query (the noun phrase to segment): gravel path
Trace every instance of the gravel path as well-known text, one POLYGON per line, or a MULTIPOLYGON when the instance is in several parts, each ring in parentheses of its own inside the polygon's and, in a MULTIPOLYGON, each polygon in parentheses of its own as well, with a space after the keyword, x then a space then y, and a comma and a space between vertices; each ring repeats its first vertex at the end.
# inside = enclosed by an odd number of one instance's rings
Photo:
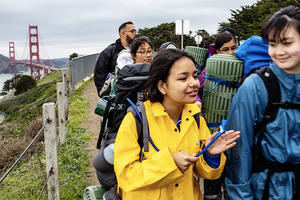
POLYGON ((87 99, 89 103, 89 112, 87 118, 87 120, 83 121, 83 125, 87 128, 88 133, 92 135, 92 138, 88 146, 89 152, 89 164, 88 177, 89 185, 99 185, 99 183, 95 173, 95 170, 92 163, 93 162, 93 158, 96 154, 98 150, 96 147, 98 137, 100 128, 100 116, 94 113, 94 110, 99 99, 98 94, 97 96, 96 88, 93 81, 91 81, 85 88, 83 93, 83 97, 87 99))

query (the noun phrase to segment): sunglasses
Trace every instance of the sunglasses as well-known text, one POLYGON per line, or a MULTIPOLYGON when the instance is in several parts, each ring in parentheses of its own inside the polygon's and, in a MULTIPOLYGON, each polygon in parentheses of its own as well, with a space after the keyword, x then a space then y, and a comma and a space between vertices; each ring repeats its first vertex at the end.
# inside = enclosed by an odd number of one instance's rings
POLYGON ((125 32, 129 32, 133 34, 137 33, 138 32, 134 29, 130 30, 125 32))

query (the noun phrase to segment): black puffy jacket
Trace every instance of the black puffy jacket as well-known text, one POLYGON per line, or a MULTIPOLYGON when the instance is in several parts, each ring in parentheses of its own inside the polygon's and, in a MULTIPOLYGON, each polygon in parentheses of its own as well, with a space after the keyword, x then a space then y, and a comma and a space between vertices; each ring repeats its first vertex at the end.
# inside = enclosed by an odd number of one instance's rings
POLYGON ((125 49, 121 43, 120 39, 119 39, 114 43, 112 44, 107 47, 101 52, 95 65, 94 72, 94 80, 97 90, 98 95, 103 85, 108 74, 108 73, 116 71, 115 70, 116 62, 118 54, 121 50, 125 49))

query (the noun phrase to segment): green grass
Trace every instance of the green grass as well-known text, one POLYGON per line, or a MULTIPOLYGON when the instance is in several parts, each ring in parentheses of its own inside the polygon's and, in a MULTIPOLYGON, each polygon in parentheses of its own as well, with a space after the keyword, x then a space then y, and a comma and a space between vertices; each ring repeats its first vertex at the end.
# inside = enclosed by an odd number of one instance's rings
MULTIPOLYGON (((88 112, 88 107, 89 105, 87 100, 81 97, 82 91, 90 81, 88 81, 82 85, 79 89, 73 92, 70 98, 70 115, 67 127, 67 134, 66 143, 58 147, 59 172, 60 192, 60 199, 65 200, 82 199, 84 190, 88 185, 87 179, 88 163, 88 152, 87 147, 88 143, 91 138, 82 124, 82 120, 86 119, 88 112)), ((15 199, 37 199, 41 190, 46 177, 45 156, 44 150, 39 154, 33 154, 29 159, 21 161, 18 165, 0 185, 0 200, 15 199)), ((45 190, 42 199, 47 199, 47 190, 45 190)))
POLYGON ((10 99, 6 100, 0 102, 0 110, 7 116, 9 116, 5 119, 6 123, 14 120, 18 120, 22 119, 23 123, 27 123, 38 116, 42 114, 42 104, 49 102, 56 102, 56 83, 62 81, 61 72, 57 71, 49 74, 37 83, 38 86, 10 99))

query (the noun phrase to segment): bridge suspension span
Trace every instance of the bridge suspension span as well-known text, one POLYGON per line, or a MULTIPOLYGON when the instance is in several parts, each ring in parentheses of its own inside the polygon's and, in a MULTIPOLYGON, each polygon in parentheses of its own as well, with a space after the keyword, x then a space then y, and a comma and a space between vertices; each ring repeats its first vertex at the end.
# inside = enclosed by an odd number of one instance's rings
POLYGON ((30 58, 29 61, 26 61, 16 60, 15 55, 15 46, 14 42, 9 41, 9 72, 12 73, 16 73, 17 71, 16 65, 21 65, 28 66, 30 69, 30 73, 31 77, 40 77, 40 71, 43 70, 45 76, 50 71, 59 70, 53 66, 48 66, 40 63, 39 48, 39 37, 38 26, 36 25, 29 25, 29 54, 30 58))

